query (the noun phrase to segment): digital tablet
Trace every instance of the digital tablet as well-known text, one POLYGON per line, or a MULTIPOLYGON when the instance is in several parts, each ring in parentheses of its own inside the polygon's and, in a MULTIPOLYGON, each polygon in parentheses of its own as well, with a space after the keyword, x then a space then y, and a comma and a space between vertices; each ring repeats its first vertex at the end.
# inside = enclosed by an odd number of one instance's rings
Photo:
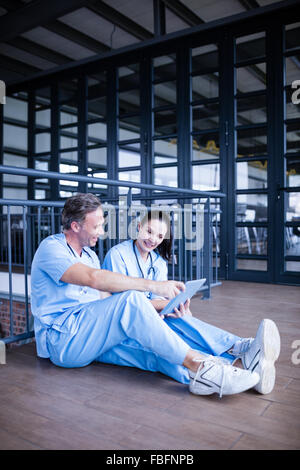
POLYGON ((174 308, 179 308, 180 304, 181 303, 185 303, 188 298, 192 298, 195 293, 203 286, 206 281, 206 278, 205 278, 197 280, 189 281, 185 284, 185 290, 172 299, 160 313, 160 315, 167 315, 170 313, 174 312, 174 308))

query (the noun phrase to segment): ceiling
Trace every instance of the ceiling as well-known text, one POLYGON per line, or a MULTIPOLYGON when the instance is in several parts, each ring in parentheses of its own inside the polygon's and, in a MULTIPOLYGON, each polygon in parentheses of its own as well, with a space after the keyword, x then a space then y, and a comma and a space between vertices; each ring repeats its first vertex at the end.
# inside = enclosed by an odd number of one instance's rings
POLYGON ((53 0, 49 1, 35 0, 0 0, 0 78, 8 85, 17 80, 29 78, 42 71, 49 71, 59 66, 68 64, 150 39, 160 34, 170 33, 215 20, 278 2, 279 0, 116 0, 53 0), (160 16, 154 14, 154 10, 162 12, 160 16))

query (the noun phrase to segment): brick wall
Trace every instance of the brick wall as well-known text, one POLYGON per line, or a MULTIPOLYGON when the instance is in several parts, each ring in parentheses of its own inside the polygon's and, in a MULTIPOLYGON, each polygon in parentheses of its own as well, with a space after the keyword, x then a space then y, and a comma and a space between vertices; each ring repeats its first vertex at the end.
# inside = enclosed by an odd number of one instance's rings
MULTIPOLYGON (((26 332, 26 317, 25 302, 17 300, 13 300, 12 304, 13 318, 13 335, 21 334, 26 332)), ((5 337, 10 336, 10 310, 9 299, 3 298, 0 297, 0 339, 5 337)), ((30 304, 28 304, 29 318, 30 323, 31 313, 30 304)), ((14 343, 15 346, 21 343, 19 342, 14 343)))

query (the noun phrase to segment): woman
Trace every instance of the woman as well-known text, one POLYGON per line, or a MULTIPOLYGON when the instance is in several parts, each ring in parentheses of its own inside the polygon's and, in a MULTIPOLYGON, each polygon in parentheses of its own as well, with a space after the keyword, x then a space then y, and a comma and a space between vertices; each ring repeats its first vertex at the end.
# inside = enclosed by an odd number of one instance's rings
MULTIPOLYGON (((138 232, 136 240, 127 240, 112 247, 106 255, 102 268, 134 277, 142 277, 159 281, 167 280, 168 271, 167 264, 171 256, 172 236, 169 218, 161 211, 150 211, 138 225, 138 232)), ((181 304, 179 309, 163 318, 170 328, 183 338, 192 348, 205 354, 219 356, 232 362, 236 359, 236 355, 227 353, 236 344, 235 354, 239 352, 237 348, 239 344, 250 344, 252 339, 243 339, 204 322, 192 316, 190 309, 190 302, 188 299, 185 304, 181 304)), ((177 366, 157 358, 151 353, 136 348, 136 355, 133 350, 137 346, 129 339, 116 350, 107 352, 99 359, 103 362, 139 367, 146 370, 159 371, 172 377, 176 380, 183 383, 189 383, 190 379, 187 369, 182 366, 177 366)), ((159 313, 169 301, 151 293, 151 292, 144 293, 159 313)))

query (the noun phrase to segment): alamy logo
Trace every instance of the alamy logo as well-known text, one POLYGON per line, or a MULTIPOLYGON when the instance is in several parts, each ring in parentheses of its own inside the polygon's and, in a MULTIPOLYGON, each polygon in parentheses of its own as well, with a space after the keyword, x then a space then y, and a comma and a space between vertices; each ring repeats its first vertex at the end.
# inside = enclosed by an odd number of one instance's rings
POLYGON ((6 104, 6 86, 4 81, 0 80, 0 104, 6 104))

